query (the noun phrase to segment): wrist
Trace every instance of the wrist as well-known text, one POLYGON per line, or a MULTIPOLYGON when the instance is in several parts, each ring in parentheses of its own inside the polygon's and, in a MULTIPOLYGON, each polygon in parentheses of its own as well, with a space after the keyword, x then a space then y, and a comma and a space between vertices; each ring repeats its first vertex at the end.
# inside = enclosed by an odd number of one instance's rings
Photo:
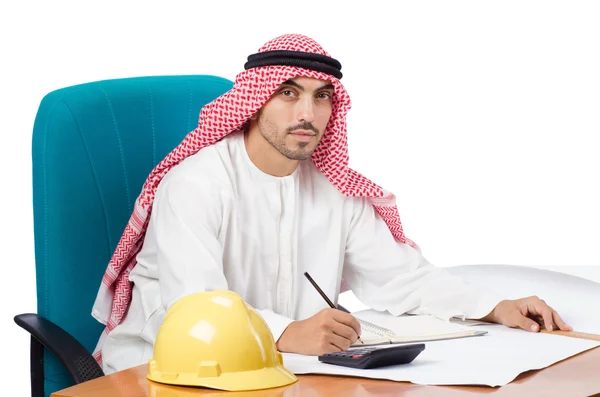
POLYGON ((292 348, 289 344, 289 341, 294 339, 289 336, 293 334, 293 330, 296 326, 296 322, 294 321, 287 326, 284 330, 279 338, 276 342, 276 347, 278 351, 283 352, 292 352, 292 348))
POLYGON ((482 318, 481 320, 493 323, 499 323, 498 310, 500 306, 506 300, 503 300, 496 305, 489 314, 482 318))

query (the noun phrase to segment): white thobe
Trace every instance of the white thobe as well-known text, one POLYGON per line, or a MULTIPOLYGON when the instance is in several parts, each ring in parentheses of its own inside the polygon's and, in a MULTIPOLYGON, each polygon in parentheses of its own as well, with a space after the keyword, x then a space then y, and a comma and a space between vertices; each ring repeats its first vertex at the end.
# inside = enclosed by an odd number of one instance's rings
POLYGON ((166 311, 179 299, 188 294, 207 290, 228 289, 236 292, 262 315, 276 341, 292 321, 305 319, 329 306, 303 275, 307 271, 330 298, 336 303, 342 277, 348 282, 352 290, 364 304, 378 310, 387 310, 396 315, 407 313, 426 313, 447 319, 452 317, 479 318, 489 313, 502 298, 464 283, 441 268, 434 267, 415 249, 394 239, 385 223, 367 199, 343 196, 309 160, 301 162, 291 176, 275 177, 260 171, 248 157, 242 133, 235 133, 183 160, 164 177, 157 190, 151 216, 142 249, 137 256, 137 263, 129 277, 134 284, 131 305, 123 321, 106 337, 102 349, 104 372, 109 373, 147 362, 152 357, 154 342, 166 311))

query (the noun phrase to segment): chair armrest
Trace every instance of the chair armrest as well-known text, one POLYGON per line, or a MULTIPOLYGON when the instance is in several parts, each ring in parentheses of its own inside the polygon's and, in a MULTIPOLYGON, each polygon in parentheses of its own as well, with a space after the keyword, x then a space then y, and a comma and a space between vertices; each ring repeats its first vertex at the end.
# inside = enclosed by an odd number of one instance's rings
POLYGON ((93 357, 83 345, 76 340, 73 336, 56 324, 36 314, 28 313, 24 314, 20 314, 14 317, 16 324, 26 330, 46 348, 54 354, 66 368, 76 384, 84 382, 104 375, 102 369, 93 357))

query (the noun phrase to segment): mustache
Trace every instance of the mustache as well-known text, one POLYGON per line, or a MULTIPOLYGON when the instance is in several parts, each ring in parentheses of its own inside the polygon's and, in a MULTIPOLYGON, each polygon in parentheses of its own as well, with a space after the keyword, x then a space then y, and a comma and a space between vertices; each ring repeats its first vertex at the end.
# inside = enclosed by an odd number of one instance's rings
POLYGON ((308 122, 304 122, 297 125, 290 127, 289 126, 286 130, 287 133, 291 133, 297 130, 305 130, 312 131, 316 134, 318 135, 319 131, 314 127, 312 123, 308 122))

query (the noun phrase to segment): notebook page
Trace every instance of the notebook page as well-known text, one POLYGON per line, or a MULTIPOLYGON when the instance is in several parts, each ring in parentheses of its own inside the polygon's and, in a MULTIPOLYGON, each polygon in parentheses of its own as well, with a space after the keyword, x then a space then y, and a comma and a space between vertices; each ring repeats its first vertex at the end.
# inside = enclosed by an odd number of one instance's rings
POLYGON ((383 337, 387 335, 394 335, 394 332, 391 330, 363 319, 357 319, 361 326, 361 333, 370 337, 383 337))
POLYGON ((387 312, 380 312, 373 310, 364 310, 353 314, 359 321, 363 320, 391 330, 396 336, 407 337, 427 337, 440 335, 459 334, 472 331, 468 327, 444 321, 428 315, 407 315, 396 317, 387 312))

